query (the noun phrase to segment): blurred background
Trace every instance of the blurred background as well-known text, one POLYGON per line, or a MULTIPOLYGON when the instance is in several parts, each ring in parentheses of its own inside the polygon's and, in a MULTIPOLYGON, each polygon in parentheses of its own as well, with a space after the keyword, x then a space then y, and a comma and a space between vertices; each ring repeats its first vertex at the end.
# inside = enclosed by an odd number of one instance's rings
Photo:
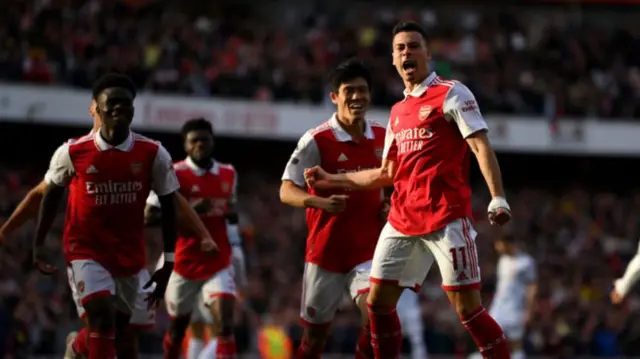
MULTIPOLYGON (((345 1, 240 0, 211 2, 191 0, 1 0, 0 23, 0 224, 30 189, 41 180, 53 150, 68 138, 86 133, 92 123, 87 113, 91 82, 107 70, 128 74, 142 90, 136 102, 136 130, 162 141, 177 161, 184 156, 178 132, 185 119, 202 115, 213 122, 217 135, 216 158, 234 164, 240 175, 240 204, 250 285, 244 303, 251 311, 238 309, 238 346, 250 357, 256 357, 256 333, 266 323, 283 327, 295 345, 301 334, 298 319, 306 225, 303 212, 282 205, 278 199, 279 178, 296 141, 304 131, 326 120, 333 112, 324 78, 331 67, 348 56, 358 55, 375 70, 374 104, 370 117, 386 124, 389 106, 400 98, 403 87, 391 64, 390 28, 399 20, 413 19, 424 25, 432 36, 433 68, 443 76, 463 81, 475 94, 491 128, 491 139, 497 150, 514 216, 513 230, 538 262, 540 292, 534 319, 527 325, 526 346, 529 355, 544 357, 640 357, 640 298, 636 290, 622 306, 613 307, 607 298, 613 282, 637 250, 640 227, 640 174, 633 173, 640 164, 640 1, 553 1, 475 2, 345 1)), ((0 358, 60 358, 67 332, 79 327, 64 271, 45 279, 30 267, 29 249, 34 227, 32 222, 6 241, 0 251, 0 358)), ((475 348, 440 290, 440 276, 434 267, 421 294, 425 338, 432 357, 461 357, 475 348)), ((495 285, 494 233, 485 221, 488 192, 475 167, 473 177, 484 294, 489 304, 495 285)), ((352 358, 358 331, 358 317, 346 298, 326 350, 336 358, 352 358)), ((142 350, 151 357, 160 357, 160 336, 168 321, 161 309, 157 329, 143 336, 142 350)), ((47 246, 63 268, 59 232, 50 237, 47 246)), ((148 232, 150 265, 159 253, 158 233, 148 232)))

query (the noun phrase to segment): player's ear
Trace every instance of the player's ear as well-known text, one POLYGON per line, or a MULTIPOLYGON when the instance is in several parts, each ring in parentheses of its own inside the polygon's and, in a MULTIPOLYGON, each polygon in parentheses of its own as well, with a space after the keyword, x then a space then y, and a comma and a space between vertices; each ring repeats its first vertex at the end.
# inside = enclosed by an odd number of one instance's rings
POLYGON ((330 94, 330 96, 332 103, 337 105, 338 103, 338 96, 335 92, 331 91, 330 94))

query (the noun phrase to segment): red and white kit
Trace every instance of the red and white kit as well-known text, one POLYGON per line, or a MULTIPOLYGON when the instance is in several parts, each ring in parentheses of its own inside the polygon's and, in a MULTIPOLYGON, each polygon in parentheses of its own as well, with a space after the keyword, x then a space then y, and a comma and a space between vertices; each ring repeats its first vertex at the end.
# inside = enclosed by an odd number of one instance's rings
MULTIPOLYGON (((341 213, 329 213, 319 209, 307 208, 306 213, 308 228, 301 310, 301 320, 307 324, 325 324, 331 322, 346 289, 354 300, 360 294, 368 291, 371 261, 383 222, 380 217, 383 195, 382 190, 350 191, 345 210, 341 213)), ((384 142, 384 126, 371 122, 366 122, 365 139, 359 140, 353 138, 342 128, 334 115, 330 120, 303 135, 286 166, 282 179, 291 181, 301 187, 305 187, 304 169, 319 165, 330 173, 354 172, 380 166, 384 142)), ((325 191, 309 189, 309 193, 322 197, 328 197, 335 194, 347 194, 344 190, 325 191)))
MULTIPOLYGON (((201 169, 188 157, 184 160, 173 165, 180 184, 180 192, 188 200, 194 203, 203 199, 209 199, 212 208, 205 214, 200 214, 200 218, 219 248, 218 252, 206 252, 201 249, 201 239, 184 233, 180 233, 176 246, 174 270, 171 275, 165 293, 165 299, 169 315, 176 317, 191 313, 196 308, 199 294, 205 305, 209 305, 215 299, 221 296, 236 296, 236 288, 231 261, 231 247, 228 239, 226 218, 229 209, 236 201, 237 174, 233 166, 215 161, 211 169, 201 169)), ((151 193, 147 201, 150 206, 160 207, 156 193, 151 193)))
POLYGON ((145 200, 151 189, 163 195, 175 192, 180 186, 171 165, 171 158, 167 151, 157 142, 132 132, 122 144, 114 147, 105 142, 99 133, 92 133, 75 140, 70 140, 58 148, 54 154, 45 178, 46 183, 69 187, 68 201, 63 238, 64 252, 68 264, 70 283, 78 301, 83 304, 96 297, 116 294, 118 309, 130 314, 135 307, 140 285, 139 275, 145 266, 144 215, 145 200))
POLYGON ((472 225, 471 191, 469 183, 469 163, 470 151, 465 139, 477 131, 487 130, 487 125, 481 114, 474 96, 468 88, 459 82, 444 80, 433 73, 410 93, 405 92, 405 99, 393 106, 385 140, 384 157, 396 161, 397 170, 394 180, 395 191, 391 199, 391 208, 386 225, 381 234, 374 256, 371 277, 371 281, 394 283, 404 287, 417 288, 422 284, 434 261, 438 264, 443 281, 442 285, 445 290, 479 287, 481 279, 475 243, 476 233, 472 225))

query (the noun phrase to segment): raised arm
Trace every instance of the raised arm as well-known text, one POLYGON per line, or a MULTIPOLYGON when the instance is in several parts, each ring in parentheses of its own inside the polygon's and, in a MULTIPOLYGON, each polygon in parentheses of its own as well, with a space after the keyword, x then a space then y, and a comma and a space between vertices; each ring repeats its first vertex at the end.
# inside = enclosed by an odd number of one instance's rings
POLYGON ((37 218, 42 200, 48 184, 44 180, 31 189, 25 197, 18 205, 9 218, 2 226, 0 229, 0 241, 9 236, 23 225, 29 220, 33 218, 37 218))
POLYGON ((310 132, 307 132, 301 137, 296 148, 290 158, 285 168, 280 189, 280 196, 281 202, 295 207, 306 208, 319 208, 331 211, 338 210, 343 207, 345 198, 335 197, 333 204, 331 199, 318 196, 307 192, 305 182, 305 168, 313 167, 320 164, 320 153, 316 143, 310 132))

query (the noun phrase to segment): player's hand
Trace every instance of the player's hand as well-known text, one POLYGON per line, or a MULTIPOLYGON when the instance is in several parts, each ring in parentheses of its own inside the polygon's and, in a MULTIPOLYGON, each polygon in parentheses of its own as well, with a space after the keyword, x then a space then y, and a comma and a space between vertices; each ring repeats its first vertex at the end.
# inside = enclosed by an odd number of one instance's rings
POLYGON ((33 251, 33 264, 42 274, 46 275, 50 275, 56 272, 57 268, 47 262, 41 252, 43 250, 40 248, 35 248, 33 251))
POLYGON ((488 218, 491 224, 501 226, 507 223, 511 219, 512 215, 510 207, 505 198, 501 197, 494 197, 491 201, 488 207, 488 218))
POLYGON ((613 288, 610 294, 610 298, 612 303, 616 305, 617 305, 621 304, 624 300, 624 297, 621 295, 613 288))
POLYGON ((151 276, 150 280, 144 285, 143 289, 147 289, 153 286, 153 291, 149 294, 145 300, 147 303, 149 309, 156 308, 164 297, 165 292, 169 279, 174 267, 174 263, 165 261, 164 265, 160 268, 155 271, 151 276))
POLYGON ((343 211, 346 207, 348 196, 346 195, 334 195, 322 199, 321 209, 328 212, 333 213, 338 213, 343 211))
POLYGON ((211 210, 212 206, 211 200, 208 198, 202 198, 192 203, 192 205, 193 209, 199 214, 203 214, 207 213, 211 210))
POLYGON ((205 252, 217 252, 219 249, 216 243, 212 238, 208 237, 201 239, 201 250, 205 252))
POLYGON ((305 169, 304 174, 305 182, 309 188, 315 188, 316 182, 329 179, 330 175, 319 166, 313 166, 315 167, 305 169))

